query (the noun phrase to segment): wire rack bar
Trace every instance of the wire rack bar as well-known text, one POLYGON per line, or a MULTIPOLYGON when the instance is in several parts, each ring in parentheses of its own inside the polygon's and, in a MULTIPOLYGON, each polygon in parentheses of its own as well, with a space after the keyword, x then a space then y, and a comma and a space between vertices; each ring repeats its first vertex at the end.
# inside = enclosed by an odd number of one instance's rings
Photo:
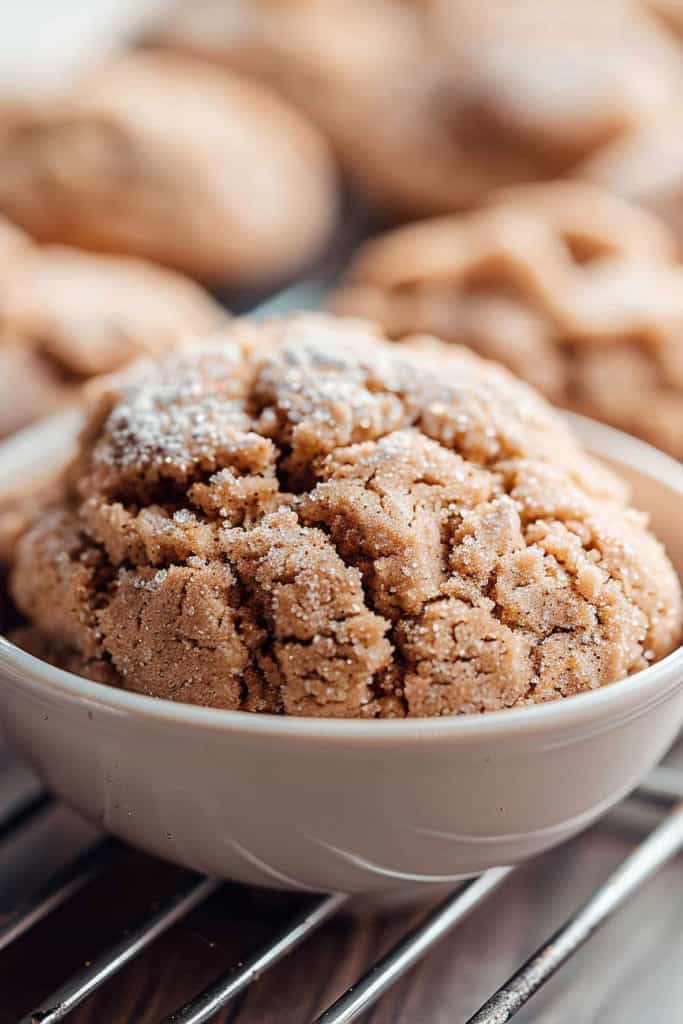
POLYGON ((683 848, 683 801, 673 809, 662 823, 623 861, 612 875, 591 897, 469 1020, 466 1024, 506 1024, 538 990, 611 916, 634 893, 660 868, 683 848))
POLYGON ((683 770, 666 765, 660 765, 651 771, 640 784, 635 793, 640 796, 649 797, 659 800, 679 801, 683 800, 683 770))
POLYGON ((19 1022, 19 1024, 54 1024, 63 1019, 94 991, 117 973, 156 939, 220 889, 223 881, 210 878, 198 878, 194 875, 185 881, 178 893, 159 911, 146 919, 137 929, 112 946, 79 972, 19 1022))
POLYGON ((54 876, 30 899, 8 918, 0 928, 0 951, 7 947, 106 869, 121 855, 122 848, 115 840, 106 840, 90 848, 54 876))
POLYGON ((469 883, 450 896, 428 915, 424 922, 401 940, 381 959, 370 970, 358 983, 354 985, 320 1016, 314 1024, 349 1024, 372 1005, 404 974, 468 914, 487 899, 504 881, 514 869, 506 867, 491 869, 469 883))
POLYGON ((228 971, 192 1000, 163 1020, 162 1024, 203 1024, 226 1005, 231 1000, 305 940, 308 936, 338 911, 348 898, 340 893, 319 898, 311 907, 297 915, 285 929, 278 933, 272 942, 248 960, 238 969, 228 971))
POLYGON ((51 795, 43 791, 39 791, 18 801, 14 801, 7 807, 3 808, 0 812, 0 843, 4 842, 21 829, 28 825, 44 811, 56 804, 51 795))

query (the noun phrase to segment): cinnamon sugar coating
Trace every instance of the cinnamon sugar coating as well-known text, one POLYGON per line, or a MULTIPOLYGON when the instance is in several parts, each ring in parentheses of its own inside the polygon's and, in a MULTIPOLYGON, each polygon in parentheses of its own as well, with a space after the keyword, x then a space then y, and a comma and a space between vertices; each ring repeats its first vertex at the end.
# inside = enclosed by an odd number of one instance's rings
POLYGON ((222 336, 135 370, 98 397, 58 496, 44 507, 18 543, 11 584, 15 601, 29 623, 18 641, 58 664, 138 692, 217 707, 302 715, 381 717, 475 713, 563 697, 622 679, 675 647, 681 626, 681 598, 677 576, 642 515, 629 508, 623 484, 588 457, 542 398, 506 372, 462 349, 419 337, 399 349, 368 323, 310 314, 258 326, 236 320, 222 336))
POLYGON ((683 266, 675 259, 676 239, 662 222, 645 211, 588 183, 568 181, 520 186, 492 194, 488 203, 472 213, 427 220, 392 231, 361 247, 330 307, 338 313, 376 319, 392 338, 400 339, 419 331, 430 331, 449 341, 466 344, 485 357, 499 360, 539 389, 554 402, 632 433, 683 459, 683 266))

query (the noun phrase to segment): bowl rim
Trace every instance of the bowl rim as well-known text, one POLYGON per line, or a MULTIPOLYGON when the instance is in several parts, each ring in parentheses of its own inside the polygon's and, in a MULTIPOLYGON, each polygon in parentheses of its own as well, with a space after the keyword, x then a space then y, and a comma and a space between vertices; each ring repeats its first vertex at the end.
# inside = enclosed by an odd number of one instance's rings
MULTIPOLYGON (((488 738, 531 731, 564 729, 636 712, 669 695, 672 689, 683 684, 683 645, 653 665, 614 683, 560 700, 474 715, 392 719, 327 718, 253 713, 188 704, 137 693, 90 680, 53 666, 19 648, 0 634, 0 672, 29 685, 82 703, 86 707, 191 727, 253 735, 348 741, 359 739, 416 741, 431 738, 488 738)), ((565 414, 578 438, 599 456, 616 460, 663 484, 683 497, 683 465, 645 442, 596 421, 569 412, 565 414)), ((26 451, 39 438, 47 438, 50 455, 55 451, 54 437, 75 430, 79 419, 72 413, 54 415, 27 428, 0 446, 0 474, 3 461, 26 451)))

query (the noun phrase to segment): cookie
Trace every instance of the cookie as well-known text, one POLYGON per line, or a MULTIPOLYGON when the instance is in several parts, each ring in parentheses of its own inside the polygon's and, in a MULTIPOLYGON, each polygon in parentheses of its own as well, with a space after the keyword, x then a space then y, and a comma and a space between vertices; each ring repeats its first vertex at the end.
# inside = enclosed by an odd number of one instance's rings
POLYGON ((50 505, 59 501, 62 497, 63 491, 59 469, 54 469, 32 479, 19 481, 13 486, 2 490, 0 494, 0 590, 3 590, 4 574, 12 562, 17 542, 36 516, 41 513, 50 505))
POLYGON ((501 144, 523 149, 551 173, 566 172, 580 159, 671 102, 681 87, 680 51, 676 41, 648 12, 647 5, 621 0, 605 0, 598 4, 584 0, 569 5, 562 0, 503 0, 484 6, 461 0, 431 0, 432 30, 452 63, 453 86, 464 108, 469 104, 501 144))
POLYGON ((681 130, 683 123, 683 101, 667 108, 657 116, 649 119, 603 148, 577 168, 577 173, 582 177, 644 206, 661 217, 675 232, 679 245, 683 250, 683 146, 681 130))
POLYGON ((471 213, 433 219, 406 226, 367 243, 353 260, 344 284, 331 299, 331 308, 340 314, 365 316, 380 322, 391 337, 398 339, 426 330, 500 361, 544 392, 553 402, 621 428, 683 459, 683 266, 675 261, 676 241, 663 224, 644 210, 587 184, 562 182, 518 187, 491 196, 489 204, 471 213))
POLYGON ((648 0, 647 6, 650 11, 661 18, 665 25, 672 30, 678 37, 683 38, 683 4, 682 0, 648 0))
POLYGON ((5 265, 21 259, 32 251, 32 242, 28 235, 17 226, 11 223, 5 218, 0 217, 0 257, 5 265))
POLYGON ((396 0, 302 0, 295 3, 274 3, 270 0, 178 0, 150 31, 148 41, 158 46, 184 50, 239 68, 275 86, 315 120, 333 144, 345 169, 375 206, 393 215, 410 216, 457 210, 477 204, 491 189, 521 182, 546 179, 570 173, 577 162, 678 96, 682 85, 680 51, 669 30, 642 5, 616 0, 566 2, 562 0, 501 0, 481 5, 468 0, 426 0, 417 4, 396 0))
POLYGON ((425 337, 397 347, 368 323, 310 314, 258 326, 233 321, 223 335, 130 373, 97 399, 64 482, 64 496, 38 514, 18 542, 10 587, 28 626, 16 639, 56 664, 143 694, 223 708, 297 715, 374 718, 478 713, 565 697, 619 680, 672 650, 681 628, 681 597, 676 574, 641 514, 629 508, 624 485, 583 452, 565 425, 538 394, 500 368, 464 350, 425 337))
POLYGON ((138 53, 114 58, 79 81, 67 95, 14 121, 0 137, 0 209, 39 240, 103 252, 144 257, 221 285, 259 286, 292 272, 313 257, 329 236, 335 219, 336 191, 333 163, 326 143, 302 115, 264 87, 241 76, 180 56, 138 53))
POLYGON ((0 221, 0 253, 8 250, 0 278, 0 434, 4 436, 80 397, 86 379, 116 370, 136 356, 160 353, 192 337, 220 327, 227 314, 199 285, 179 274, 137 259, 98 255, 60 246, 35 246, 6 222, 0 221))

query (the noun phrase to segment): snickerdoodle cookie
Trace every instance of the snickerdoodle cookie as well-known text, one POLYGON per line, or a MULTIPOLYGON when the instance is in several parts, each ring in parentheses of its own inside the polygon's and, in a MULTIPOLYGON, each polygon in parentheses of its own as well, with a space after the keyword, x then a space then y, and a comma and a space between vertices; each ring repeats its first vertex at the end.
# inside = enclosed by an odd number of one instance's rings
POLYGON ((220 326, 228 315, 199 285, 178 273, 138 259, 92 254, 65 247, 35 245, 21 232, 0 218, 0 254, 4 259, 0 275, 0 438, 78 398, 86 381, 96 375, 113 371, 140 354, 159 353, 197 335, 203 335, 220 326))
POLYGON ((242 70, 271 84, 312 117, 332 142, 345 168, 372 203, 395 215, 420 215, 470 207, 495 187, 571 174, 574 166, 681 95, 682 69, 680 49, 674 34, 644 4, 629 0, 489 0, 295 0, 178 0, 150 31, 148 40, 159 46, 188 51, 242 70))
POLYGON ((0 135, 0 209, 39 240, 105 252, 146 257, 211 282, 242 286, 258 286, 296 270, 326 242, 336 215, 336 185, 332 158, 324 140, 304 116, 264 86, 234 73, 179 55, 140 53, 115 57, 74 84, 68 93, 15 117, 0 135))
POLYGON ((515 187, 492 195, 488 203, 472 213, 425 220, 378 237, 360 249, 331 305, 334 311, 377 319, 392 338, 400 339, 417 331, 429 331, 446 340, 468 345, 480 354, 500 361, 545 393, 552 401, 635 434, 683 459, 683 266, 675 260, 676 241, 664 225, 649 213, 589 184, 562 182, 515 187))
POLYGON ((665 108, 655 117, 647 119, 602 148, 576 168, 581 177, 643 206, 660 216, 675 233, 681 251, 683 251, 683 95, 678 102, 665 108))
POLYGON ((226 708, 300 715, 372 717, 477 713, 559 698, 616 681, 646 666, 675 647, 682 621, 678 578, 642 514, 628 507, 623 484, 589 458, 543 399, 504 370, 462 349, 423 338, 399 348, 365 322, 306 315, 259 326, 234 321, 223 336, 140 368, 102 395, 90 415, 60 496, 45 507, 19 542, 12 578, 13 597, 29 624, 17 638, 29 649, 75 671, 149 695, 226 708))

